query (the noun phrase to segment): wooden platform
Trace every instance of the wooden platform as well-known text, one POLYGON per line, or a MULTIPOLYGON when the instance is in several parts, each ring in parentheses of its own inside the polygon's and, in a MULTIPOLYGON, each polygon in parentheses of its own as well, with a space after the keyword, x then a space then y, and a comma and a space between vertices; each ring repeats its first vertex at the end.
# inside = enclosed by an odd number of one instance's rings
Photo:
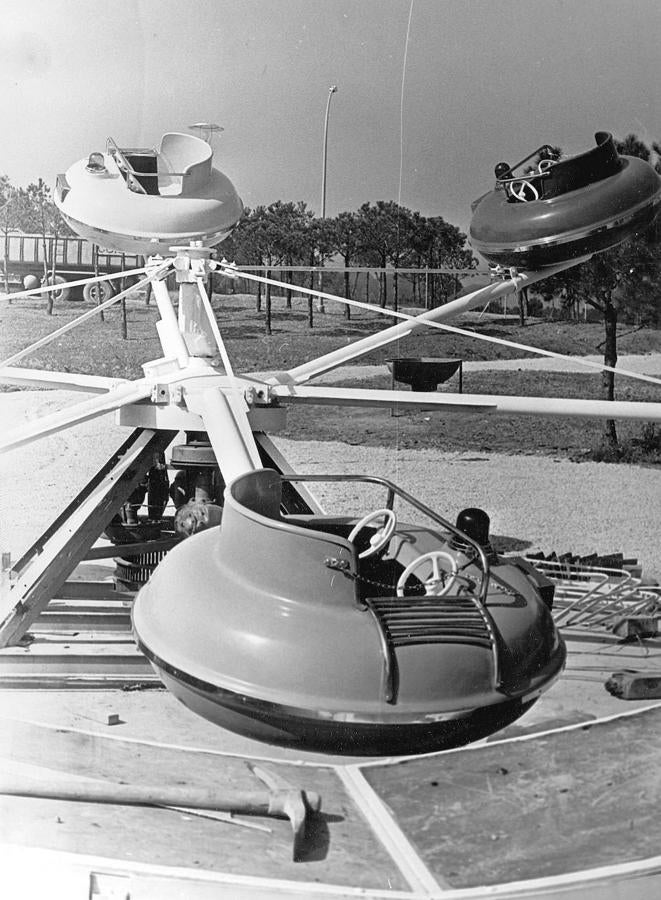
POLYGON ((470 747, 416 758, 365 760, 304 754, 260 744, 222 730, 196 717, 163 690, 133 645, 130 633, 130 599, 105 582, 69 581, 33 624, 22 646, 0 650, 0 756, 5 771, 28 772, 52 785, 64 777, 103 782, 250 789, 259 786, 247 763, 256 762, 294 786, 321 794, 323 811, 312 818, 300 862, 292 860, 292 829, 285 819, 237 817, 232 823, 169 809, 7 796, 0 797, 0 863, 11 898, 160 898, 275 897, 470 898, 474 897, 649 898, 661 892, 661 818, 658 814, 661 773, 661 704, 621 701, 605 691, 604 682, 615 670, 660 668, 661 639, 628 642, 586 629, 565 630, 570 655, 565 675, 526 716, 500 734, 470 747))

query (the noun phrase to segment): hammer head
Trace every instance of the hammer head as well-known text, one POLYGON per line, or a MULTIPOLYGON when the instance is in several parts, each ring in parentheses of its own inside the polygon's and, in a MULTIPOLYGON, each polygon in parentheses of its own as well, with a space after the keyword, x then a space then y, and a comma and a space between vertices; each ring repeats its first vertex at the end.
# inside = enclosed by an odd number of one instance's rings
POLYGON ((289 818, 293 833, 293 861, 301 861, 303 848, 307 833, 307 826, 310 813, 318 813, 321 807, 321 799, 317 793, 295 789, 273 791, 269 799, 269 815, 289 818))

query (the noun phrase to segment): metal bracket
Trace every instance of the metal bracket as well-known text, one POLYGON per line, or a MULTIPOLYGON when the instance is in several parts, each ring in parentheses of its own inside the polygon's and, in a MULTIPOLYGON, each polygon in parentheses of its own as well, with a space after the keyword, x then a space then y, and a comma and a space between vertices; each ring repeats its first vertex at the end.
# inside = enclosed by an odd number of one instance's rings
POLYGON ((327 567, 338 571, 347 572, 350 570, 351 566, 350 561, 346 559, 330 558, 326 558, 324 561, 324 565, 327 567))
POLYGON ((262 406, 269 405, 272 401, 270 387, 267 385, 261 385, 259 386, 250 386, 245 389, 244 396, 246 401, 249 406, 262 406))
POLYGON ((148 257, 145 267, 146 274, 154 281, 165 281, 171 273, 169 268, 159 273, 165 262, 164 258, 159 255, 148 257))
POLYGON ((234 262, 228 262, 224 257, 220 262, 221 272, 219 273, 231 279, 235 279, 239 276, 237 264, 234 262))
POLYGON ((489 273, 491 278, 499 278, 503 280, 511 279, 515 280, 519 275, 518 269, 513 266, 506 267, 498 264, 490 267, 489 273))
POLYGON ((170 401, 170 388, 168 384, 157 383, 153 385, 150 399, 152 403, 160 405, 168 404, 170 401))

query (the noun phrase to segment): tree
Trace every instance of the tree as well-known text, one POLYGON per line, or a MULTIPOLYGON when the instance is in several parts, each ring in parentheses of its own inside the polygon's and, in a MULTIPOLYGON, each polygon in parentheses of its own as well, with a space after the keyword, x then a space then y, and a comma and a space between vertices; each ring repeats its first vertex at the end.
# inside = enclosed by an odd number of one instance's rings
MULTIPOLYGON (((307 255, 304 245, 308 235, 310 222, 314 219, 314 215, 303 201, 285 203, 279 202, 269 207, 268 212, 274 229, 276 233, 280 256, 285 266, 290 267, 298 263, 307 263, 307 255)), ((292 287, 286 289, 286 307, 291 310, 292 304, 292 287)), ((284 279, 288 284, 293 285, 293 279, 291 271, 285 273, 284 279)))
POLYGON ((9 295, 9 234, 12 227, 12 211, 11 206, 15 191, 7 175, 0 175, 0 202, 1 226, 4 238, 3 257, 3 272, 5 292, 9 295))
MULTIPOLYGON (((358 210, 358 220, 359 242, 363 253, 374 259, 379 267, 385 269, 389 264, 396 268, 401 266, 403 260, 410 251, 410 239, 413 231, 412 214, 408 209, 399 206, 395 201, 379 201, 373 204, 365 203, 358 210)), ((381 273, 380 282, 380 304, 384 309, 387 304, 387 282, 385 273, 381 273)), ((398 275, 393 272, 393 306, 396 311, 398 307, 398 275)))
MULTIPOLYGON (((59 236, 72 233, 52 200, 50 188, 40 177, 37 182, 29 184, 26 188, 18 188, 15 192, 10 206, 12 211, 12 227, 27 233, 37 233, 41 239, 43 268, 43 284, 55 283, 57 260, 57 246, 59 236)), ((47 314, 52 315, 55 292, 49 291, 47 295, 47 314)))
MULTIPOLYGON (((314 244, 315 255, 310 264, 316 263, 322 269, 327 261, 328 261, 336 254, 335 243, 334 223, 332 219, 318 217, 312 220, 311 234, 314 244)), ((318 290, 323 293, 324 287, 324 283, 323 272, 320 270, 318 274, 318 290)), ((319 297, 319 303, 318 308, 320 312, 325 312, 324 299, 319 297)))
MULTIPOLYGON (((356 213, 346 211, 339 214, 333 222, 333 241, 336 252, 342 256, 345 268, 349 268, 355 262, 360 250, 360 226, 359 219, 356 213)), ((344 297, 351 300, 349 272, 344 271, 344 297)), ((345 317, 350 320, 350 305, 345 305, 345 317)))
MULTIPOLYGON (((308 274, 308 289, 313 291, 314 285, 314 273, 311 268, 315 265, 315 257, 317 238, 316 220, 313 213, 306 211, 306 218, 302 221, 298 237, 299 241, 299 251, 302 264, 310 266, 310 271, 308 274)), ((314 302, 312 294, 307 296, 308 322, 308 328, 314 328, 314 302)))
MULTIPOLYGON (((416 213, 413 217, 413 226, 411 234, 411 244, 413 252, 412 262, 418 267, 437 268, 445 267, 460 269, 471 269, 477 267, 477 261, 466 247, 466 235, 440 217, 425 218, 416 213)), ((427 308, 432 308, 447 301, 449 296, 454 296, 458 289, 457 276, 448 274, 431 275, 428 279, 429 290, 425 290, 427 308)))
MULTIPOLYGON (((613 249, 596 254, 583 264, 547 280, 541 291, 542 295, 560 294, 563 298, 565 306, 574 306, 579 300, 602 313, 604 324, 604 365, 615 368, 617 361, 617 327, 620 314, 640 306, 649 306, 654 285, 661 270, 661 249, 656 226, 652 225, 646 232, 636 235, 613 249)), ((619 153, 641 157, 647 162, 652 162, 652 151, 632 133, 623 140, 615 142, 619 153)), ((605 370, 602 374, 602 397, 611 401, 615 395, 615 372, 605 370)), ((607 420, 605 437, 610 444, 617 445, 617 432, 614 420, 607 420)), ((652 145, 657 158, 653 166, 661 174, 660 156, 657 143, 652 145)))

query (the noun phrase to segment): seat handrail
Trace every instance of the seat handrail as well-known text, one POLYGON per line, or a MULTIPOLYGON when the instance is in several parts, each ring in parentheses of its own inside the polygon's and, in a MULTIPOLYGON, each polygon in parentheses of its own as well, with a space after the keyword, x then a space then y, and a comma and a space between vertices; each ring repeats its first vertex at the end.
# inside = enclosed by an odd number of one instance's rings
POLYGON ((136 173, 124 154, 123 150, 119 147, 112 137, 108 137, 106 143, 106 151, 108 155, 112 156, 121 172, 122 167, 126 173, 126 182, 129 189, 137 193, 147 194, 146 190, 139 181, 137 177, 138 173, 136 173))
MULTIPOLYGON (((157 177, 163 175, 170 177, 185 177, 188 173, 188 169, 181 172, 175 172, 171 171, 151 173, 139 172, 136 171, 126 157, 124 149, 120 148, 112 137, 108 137, 106 144, 107 148, 106 152, 110 155, 123 166, 129 175, 136 179, 139 177, 157 177)), ((147 193, 138 180, 135 188, 142 193, 147 193)), ((146 152, 146 150, 140 150, 139 152, 146 152)), ((158 153, 156 155, 158 160, 158 153)))
POLYGON ((463 532, 459 528, 389 480, 378 476, 356 475, 281 474, 281 480, 288 482, 298 481, 325 482, 359 482, 376 484, 385 487, 388 492, 386 507, 392 509, 396 495, 415 508, 423 515, 431 519, 444 529, 450 532, 472 548, 475 556, 474 562, 479 561, 479 567, 482 571, 482 576, 479 593, 477 599, 486 610, 486 599, 488 590, 490 567, 487 556, 483 547, 463 532))

